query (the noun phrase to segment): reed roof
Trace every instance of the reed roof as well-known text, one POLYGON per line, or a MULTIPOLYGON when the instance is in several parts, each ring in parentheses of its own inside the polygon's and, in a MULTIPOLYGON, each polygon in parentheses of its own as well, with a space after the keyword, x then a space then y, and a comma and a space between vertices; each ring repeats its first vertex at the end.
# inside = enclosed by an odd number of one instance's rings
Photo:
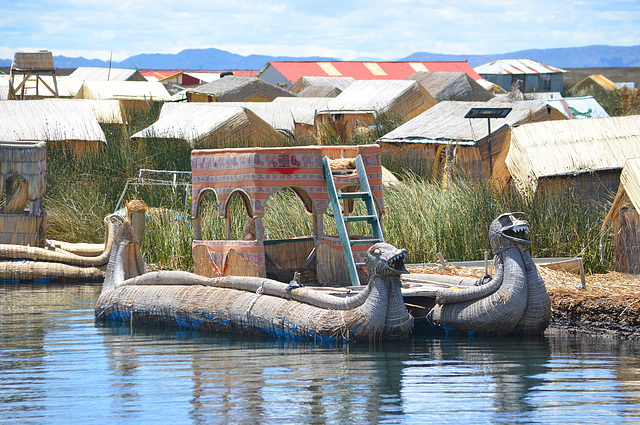
POLYGON ((427 110, 438 102, 423 88, 417 82, 409 80, 360 80, 353 83, 335 98, 329 100, 325 108, 318 113, 379 113, 392 112, 406 116, 419 109, 427 110))
POLYGON ((107 68, 96 67, 79 67, 69 75, 82 81, 90 80, 95 81, 146 81, 143 75, 136 69, 107 68))
POLYGON ((532 194, 537 188, 538 178, 573 175, 603 170, 622 169, 627 159, 640 156, 640 115, 582 120, 571 120, 531 123, 511 128, 508 153, 503 161, 521 193, 532 194))
POLYGON ((342 90, 336 87, 324 86, 311 86, 306 88, 297 94, 298 97, 310 97, 314 98, 319 97, 330 98, 334 98, 338 96, 342 91, 342 90))
POLYGON ((491 128, 492 134, 497 132, 506 127, 532 121, 565 118, 558 112, 551 117, 546 105, 531 103, 498 103, 451 101, 443 101, 380 138, 378 142, 397 143, 457 144, 466 145, 476 145, 479 141, 488 137, 488 120, 464 118, 470 108, 489 107, 508 107, 513 109, 504 119, 491 119, 491 128))
POLYGON ((337 88, 341 92, 357 80, 352 77, 339 77, 317 76, 303 76, 295 82, 289 87, 289 91, 298 94, 304 90, 312 87, 333 88, 337 88))
POLYGON ((569 91, 572 92, 577 93, 588 90, 595 87, 608 91, 615 90, 620 88, 617 84, 613 82, 603 75, 598 74, 594 74, 587 77, 582 80, 573 86, 569 91))
POLYGON ((448 100, 469 101, 487 101, 495 96, 463 72, 417 72, 407 77, 407 79, 416 81, 420 84, 438 101, 448 100))
POLYGON ((280 134, 271 126, 246 107, 232 106, 221 106, 214 109, 203 107, 189 107, 185 108, 177 107, 169 110, 153 124, 131 136, 132 139, 154 138, 179 139, 186 140, 191 146, 204 139, 231 140, 237 138, 264 140, 280 140, 280 134))
POLYGON ((629 158, 623 167, 620 177, 620 185, 617 194, 603 223, 603 230, 608 223, 621 208, 626 207, 628 202, 625 202, 627 198, 631 203, 634 209, 638 212, 640 212, 640 158, 629 158))
POLYGON ((293 93, 260 79, 253 77, 230 75, 196 87, 188 90, 189 92, 209 95, 213 95, 218 102, 242 102, 260 96, 272 100, 277 97, 296 96, 293 93))
POLYGON ((307 125, 314 125, 316 113, 320 109, 326 108, 328 100, 330 99, 322 97, 281 97, 274 99, 273 103, 279 103, 287 105, 292 115, 294 122, 307 125))
POLYGON ((171 96, 163 84, 159 82, 141 81, 84 81, 75 96, 78 99, 102 99, 125 100, 162 101, 166 101, 171 100, 171 96))
POLYGON ((0 139, 5 142, 41 140, 46 141, 89 141, 106 143, 106 138, 97 120, 87 103, 70 100, 56 99, 39 100, 0 101, 0 139))
POLYGON ((11 68, 12 72, 47 72, 54 73, 55 71, 52 51, 41 50, 34 52, 15 52, 11 68))
POLYGON ((295 123, 289 106, 283 103, 265 102, 190 102, 186 103, 182 102, 178 103, 173 102, 171 103, 165 103, 162 108, 159 117, 159 119, 178 110, 185 114, 189 114, 191 110, 194 113, 206 113, 215 114, 219 108, 234 106, 246 108, 250 110, 267 123, 277 130, 294 132, 295 128, 295 123))

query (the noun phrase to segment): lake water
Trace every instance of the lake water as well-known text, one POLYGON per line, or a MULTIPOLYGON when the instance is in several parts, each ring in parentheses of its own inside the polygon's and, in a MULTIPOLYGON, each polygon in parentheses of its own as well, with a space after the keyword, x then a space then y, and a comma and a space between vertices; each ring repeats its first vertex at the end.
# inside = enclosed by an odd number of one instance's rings
POLYGON ((508 338, 470 338, 415 335, 406 342, 325 346, 290 340, 207 334, 178 330, 101 326, 94 323, 93 306, 101 285, 1 284, 0 289, 0 424, 136 423, 207 424, 250 423, 273 424, 343 424, 386 423, 392 424, 457 423, 640 423, 640 344, 604 338, 549 332, 540 340, 508 338))

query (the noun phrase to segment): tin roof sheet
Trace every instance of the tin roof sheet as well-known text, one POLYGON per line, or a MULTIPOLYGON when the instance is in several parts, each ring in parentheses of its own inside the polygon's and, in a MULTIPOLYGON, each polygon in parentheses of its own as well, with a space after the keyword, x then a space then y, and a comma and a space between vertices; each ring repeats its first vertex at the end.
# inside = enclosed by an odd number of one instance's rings
POLYGON ((534 60, 528 59, 501 59, 478 66, 474 68, 475 72, 482 75, 491 74, 497 75, 512 74, 537 74, 560 73, 564 73, 568 71, 559 68, 544 64, 534 60))

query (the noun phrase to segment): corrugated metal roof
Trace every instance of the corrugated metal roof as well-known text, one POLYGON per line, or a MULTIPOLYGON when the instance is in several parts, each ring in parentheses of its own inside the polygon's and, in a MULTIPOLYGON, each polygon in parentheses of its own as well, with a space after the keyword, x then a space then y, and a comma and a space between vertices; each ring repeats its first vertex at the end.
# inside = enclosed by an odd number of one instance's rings
POLYGON ((593 96, 586 96, 584 97, 552 98, 553 99, 519 101, 516 103, 543 103, 553 107, 569 118, 574 119, 597 118, 607 118, 609 115, 593 96))
POLYGON ((272 103, 279 103, 286 104, 291 112, 292 115, 295 122, 307 125, 315 125, 315 120, 316 112, 321 109, 326 109, 329 98, 319 97, 315 98, 311 97, 280 97, 275 99, 272 103))
POLYGON ((71 100, 56 99, 48 100, 34 100, 4 101, 0 102, 0 140, 8 142, 30 140, 57 141, 71 140, 84 141, 97 141, 106 143, 106 138, 88 104, 71 100))
POLYGON ((488 107, 509 107, 513 109, 504 119, 491 119, 491 126, 492 133, 499 131, 503 126, 515 125, 526 121, 547 106, 540 104, 533 104, 497 103, 453 101, 443 101, 385 135, 378 142, 397 143, 422 143, 474 145, 478 141, 488 136, 488 125, 485 119, 469 119, 464 117, 471 108, 488 107))
POLYGON ((294 82, 303 77, 352 77, 357 80, 388 79, 404 79, 415 72, 422 71, 432 71, 465 72, 476 81, 481 78, 466 61, 432 62, 375 62, 353 61, 308 62, 269 61, 258 74, 258 78, 269 67, 274 67, 289 81, 294 82))
MULTIPOLYGON (((409 80, 361 80, 353 83, 335 98, 328 100, 324 109, 318 111, 319 113, 336 112, 370 112, 375 113, 387 111, 401 99, 408 95, 413 94, 415 98, 420 100, 420 105, 426 102, 430 102, 430 106, 437 103, 433 98, 429 99, 424 96, 425 90, 420 88, 417 82, 409 80)), ((414 105, 407 104, 405 114, 409 114, 415 110, 414 105)))
POLYGON ((163 84, 159 82, 141 81, 84 81, 75 98, 92 99, 132 100, 145 100, 166 101, 171 100, 171 96, 163 84))
POLYGON ((221 106, 216 108, 213 114, 211 108, 195 106, 197 107, 170 107, 165 112, 155 123, 133 135, 131 139, 142 138, 154 138, 183 139, 192 145, 199 140, 206 138, 217 132, 221 133, 220 138, 229 138, 237 135, 233 132, 241 131, 244 137, 249 137, 253 134, 258 134, 263 137, 277 139, 279 135, 276 130, 263 120, 246 108, 235 106, 221 106))
POLYGON ((568 72, 562 69, 541 63, 537 61, 529 59, 502 59, 478 66, 474 68, 475 72, 481 75, 492 74, 496 75, 511 74, 536 74, 559 73, 563 73, 568 72))
POLYGON ((526 124, 511 129, 510 147, 505 163, 518 188, 524 193, 535 193, 538 178, 577 174, 602 170, 621 169, 629 158, 640 157, 640 115, 630 116, 581 120, 554 121, 526 124))
POLYGON ((160 119, 179 110, 181 114, 188 115, 190 111, 194 114, 206 113, 215 114, 219 108, 232 107, 234 106, 246 108, 250 110, 274 128, 278 130, 295 132, 295 123, 289 106, 283 103, 265 102, 191 102, 187 103, 165 103, 162 108, 158 119, 160 119))

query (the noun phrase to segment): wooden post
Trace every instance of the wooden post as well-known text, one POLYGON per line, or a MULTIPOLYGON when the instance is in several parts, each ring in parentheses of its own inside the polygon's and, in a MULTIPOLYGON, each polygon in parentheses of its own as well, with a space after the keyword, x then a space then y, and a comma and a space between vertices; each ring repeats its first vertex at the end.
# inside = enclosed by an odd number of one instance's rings
POLYGON ((583 261, 583 260, 582 256, 579 260, 580 269, 581 287, 582 289, 586 289, 586 279, 585 275, 583 261))

